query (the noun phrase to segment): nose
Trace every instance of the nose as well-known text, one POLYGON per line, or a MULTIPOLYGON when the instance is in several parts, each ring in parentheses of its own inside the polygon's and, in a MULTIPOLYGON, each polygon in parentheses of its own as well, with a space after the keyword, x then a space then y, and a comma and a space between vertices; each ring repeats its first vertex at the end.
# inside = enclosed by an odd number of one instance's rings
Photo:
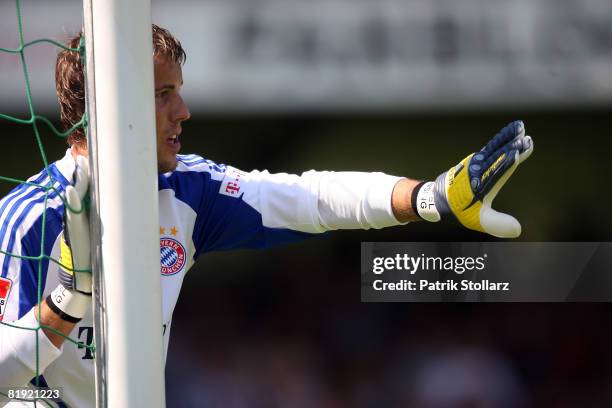
POLYGON ((191 115, 188 107, 184 100, 180 94, 178 94, 177 97, 176 101, 177 101, 174 111, 174 120, 179 122, 184 121, 190 119, 191 115))

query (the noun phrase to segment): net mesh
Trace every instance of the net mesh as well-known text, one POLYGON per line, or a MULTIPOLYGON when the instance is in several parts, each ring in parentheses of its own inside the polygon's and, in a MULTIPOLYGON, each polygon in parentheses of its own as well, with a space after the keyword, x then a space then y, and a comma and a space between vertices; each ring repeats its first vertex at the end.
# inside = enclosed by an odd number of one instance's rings
MULTIPOLYGON (((29 260, 37 264, 37 303, 39 320, 37 327, 22 327, 18 325, 0 321, 0 324, 20 329, 36 332, 45 329, 64 337, 67 341, 95 352, 95 345, 93 341, 89 344, 85 344, 77 339, 67 336, 51 327, 41 324, 40 319, 40 304, 43 293, 43 265, 45 260, 61 266, 60 260, 55 259, 45 252, 45 243, 47 227, 47 205, 51 194, 61 197, 65 207, 69 211, 77 212, 66 203, 62 194, 56 186, 57 180, 50 170, 39 127, 41 124, 47 127, 56 137, 65 138, 75 130, 81 128, 87 131, 87 113, 71 128, 63 132, 57 129, 47 117, 37 114, 33 101, 25 52, 26 48, 41 43, 47 43, 52 46, 80 53, 81 61, 85 62, 85 50, 84 41, 82 37, 78 48, 68 48, 55 40, 46 38, 37 39, 29 42, 24 41, 21 5, 20 0, 15 0, 19 44, 17 48, 0 48, 0 52, 17 54, 20 60, 24 80, 28 111, 28 119, 20 118, 0 113, 0 119, 24 126, 31 126, 38 151, 43 162, 48 181, 43 184, 0 175, 0 182, 22 185, 32 186, 44 194, 44 208, 42 212, 42 230, 38 255, 7 252, 4 246, 0 247, 0 252, 6 256, 29 260)), ((33 381, 33 385, 40 386, 39 351, 38 335, 36 338, 36 375, 33 381)), ((52 406, 47 400, 39 398, 38 402, 48 406, 52 406)), ((1 393, 7 398, 7 393, 1 393)), ((85 210, 85 205, 81 211, 85 210)))

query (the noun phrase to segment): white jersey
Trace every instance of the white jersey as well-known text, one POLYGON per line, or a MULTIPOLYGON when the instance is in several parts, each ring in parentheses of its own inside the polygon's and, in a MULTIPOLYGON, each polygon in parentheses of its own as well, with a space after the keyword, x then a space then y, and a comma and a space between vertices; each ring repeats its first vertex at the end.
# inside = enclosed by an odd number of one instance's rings
MULTIPOLYGON (((310 171, 301 176, 254 171, 248 173, 192 155, 179 155, 177 169, 158 176, 160 218, 159 222, 163 318, 164 351, 167 352, 172 316, 184 277, 199 255, 209 251, 239 248, 262 248, 300 240, 317 233, 340 228, 379 228, 398 224, 391 210, 391 195, 398 178, 377 173, 339 173, 310 171)), ((19 186, 0 201, 0 248, 8 253, 33 256, 40 255, 44 213, 46 207, 43 253, 59 260, 59 244, 64 208, 60 196, 72 179, 75 163, 69 150, 65 157, 28 181, 40 185, 54 184, 47 197, 40 187, 25 184, 19 186)), ((38 304, 38 274, 40 269, 42 300, 59 284, 57 273, 58 265, 44 257, 39 261, 0 254, 0 320, 24 327, 37 327, 32 308, 38 304)), ((61 349, 54 348, 41 329, 38 334, 40 386, 62 387, 63 393, 59 407, 94 407, 94 362, 91 350, 68 341, 64 342, 61 349)), ((33 332, 0 325, 0 387, 21 385, 30 380, 36 372, 36 337, 33 332)), ((70 337, 88 345, 95 336, 91 310, 74 328, 70 337)))

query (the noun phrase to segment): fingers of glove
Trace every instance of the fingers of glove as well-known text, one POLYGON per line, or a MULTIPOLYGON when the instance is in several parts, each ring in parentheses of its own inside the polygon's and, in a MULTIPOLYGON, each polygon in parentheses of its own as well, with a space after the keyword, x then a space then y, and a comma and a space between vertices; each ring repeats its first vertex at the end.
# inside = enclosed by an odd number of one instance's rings
POLYGON ((91 272, 75 272, 74 277, 74 283, 73 288, 83 293, 87 294, 91 294, 92 290, 92 276, 91 272))
POLYGON ((514 142, 501 148, 488 158, 484 158, 482 154, 478 153, 474 154, 468 165, 468 171, 471 188, 477 198, 483 199, 485 195, 489 194, 493 187, 496 187, 500 179, 510 168, 516 164, 519 156, 517 149, 509 149, 509 146, 514 146, 514 142))
POLYGON ((58 272, 59 282, 66 288, 72 290, 77 290, 86 294, 91 294, 92 290, 92 279, 91 272, 87 271, 79 271, 77 266, 73 265, 73 253, 68 243, 66 231, 61 238, 61 250, 60 261, 61 267, 58 272))
POLYGON ((521 154, 521 163, 530 155, 533 150, 533 142, 530 136, 526 136, 523 121, 515 121, 500 131, 481 151, 474 154, 474 159, 484 161, 484 167, 488 167, 498 159, 500 155, 516 149, 521 154))
POLYGON ((525 161, 533 152, 534 148, 534 144, 532 138, 529 136, 525 136, 525 137, 521 139, 522 143, 522 149, 518 151, 520 152, 518 160, 519 164, 525 161))
POLYGON ((511 215, 499 212, 493 209, 490 206, 484 205, 481 210, 480 222, 484 231, 489 234, 499 238, 517 238, 521 233, 522 228, 518 220, 511 215))
POLYGON ((73 268, 76 270, 86 270, 90 268, 90 247, 89 222, 85 211, 80 211, 82 206, 81 201, 76 190, 73 186, 67 186, 66 191, 66 198, 67 202, 70 207, 65 210, 65 236, 67 241, 70 246, 72 252, 73 268), (74 212, 70 209, 73 209, 81 212, 74 212))
POLYGON ((480 199, 487 205, 491 205, 496 196, 512 175, 518 166, 519 162, 518 163, 519 153, 516 151, 512 151, 504 158, 504 163, 500 166, 483 182, 481 191, 479 195, 480 199))
POLYGON ((68 185, 65 190, 66 214, 73 213, 80 213, 82 208, 82 201, 76 188, 72 185, 68 185))
POLYGON ((75 169, 74 182, 75 187, 81 200, 85 197, 89 186, 89 166, 88 159, 83 156, 77 156, 76 161, 77 164, 75 169))
POLYGON ((62 234, 60 242, 60 263, 61 267, 60 274, 60 281, 68 288, 72 287, 73 275, 74 275, 73 268, 72 253, 70 247, 67 236, 65 230, 62 234))
POLYGON ((524 123, 519 120, 512 122, 502 129, 482 148, 480 152, 484 155, 484 159, 485 158, 493 154, 501 148, 511 142, 518 138, 524 137, 525 133, 524 123))
POLYGON ((471 172, 470 177, 472 187, 475 193, 487 194, 500 176, 506 169, 514 165, 515 160, 519 164, 526 160, 532 154, 534 146, 532 138, 524 135, 524 126, 518 136, 496 150, 487 157, 481 152, 474 154, 472 161, 474 165, 470 167, 471 172), (519 153, 518 157, 513 156, 515 151, 519 153), (505 158, 500 160, 501 155, 505 155, 505 158))
POLYGON ((66 187, 65 194, 66 205, 64 223, 64 238, 68 247, 67 251, 62 251, 62 262, 66 267, 64 273, 60 272, 60 279, 65 287, 77 290, 86 294, 92 294, 92 285, 90 255, 90 246, 89 223, 87 215, 83 208, 82 200, 86 196, 89 184, 89 166, 86 158, 78 156, 74 176, 74 186, 70 185, 66 187))

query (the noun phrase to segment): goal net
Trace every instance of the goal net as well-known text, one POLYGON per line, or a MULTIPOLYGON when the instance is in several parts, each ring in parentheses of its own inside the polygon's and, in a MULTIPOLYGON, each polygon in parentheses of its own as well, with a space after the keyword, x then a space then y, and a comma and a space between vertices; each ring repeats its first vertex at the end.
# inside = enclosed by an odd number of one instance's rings
MULTIPOLYGON (((26 41, 27 24, 23 21, 21 0, 15 0, 18 44, 4 44, 0 39, 0 53, 15 55, 19 61, 28 109, 17 114, 0 113, 0 120, 13 127, 29 128, 35 141, 22 155, 38 155, 43 165, 42 173, 28 179, 13 175, 10 168, 1 168, 0 182, 11 185, 12 190, 0 204, 0 255, 4 263, 0 276, 0 325, 32 332, 36 342, 35 352, 36 371, 31 383, 22 386, 63 390, 66 396, 72 383, 48 383, 40 366, 40 331, 49 331, 65 337, 63 352, 73 346, 95 357, 95 385, 96 405, 100 407, 164 406, 163 359, 157 194, 150 8, 149 0, 96 2, 83 0, 83 34, 77 47, 67 47, 61 39, 42 38, 26 41), (33 266, 35 294, 30 300, 40 312, 41 302, 50 288, 45 288, 46 277, 59 267, 59 260, 53 256, 49 230, 50 212, 66 208, 59 177, 53 166, 56 157, 47 157, 48 133, 64 139, 78 129, 84 129, 87 138, 91 175, 90 194, 91 198, 90 215, 94 285, 93 308, 93 332, 83 340, 78 323, 68 336, 40 322, 34 327, 24 327, 17 323, 24 311, 6 313, 9 296, 14 296, 21 282, 14 285, 10 269, 17 259, 33 266), (69 130, 61 131, 53 122, 54 118, 38 114, 28 69, 29 52, 36 46, 62 49, 78 54, 85 67, 86 112, 69 130), (19 198, 26 197, 35 205, 41 206, 42 224, 35 251, 26 253, 19 250, 6 230, 20 220, 19 198)), ((34 406, 73 406, 77 401, 65 401, 42 394, 14 394, 16 389, 0 384, 0 406, 10 401, 28 400, 34 406)), ((90 374, 94 377, 93 359, 90 374)), ((41 169, 33 167, 32 174, 41 169)))

